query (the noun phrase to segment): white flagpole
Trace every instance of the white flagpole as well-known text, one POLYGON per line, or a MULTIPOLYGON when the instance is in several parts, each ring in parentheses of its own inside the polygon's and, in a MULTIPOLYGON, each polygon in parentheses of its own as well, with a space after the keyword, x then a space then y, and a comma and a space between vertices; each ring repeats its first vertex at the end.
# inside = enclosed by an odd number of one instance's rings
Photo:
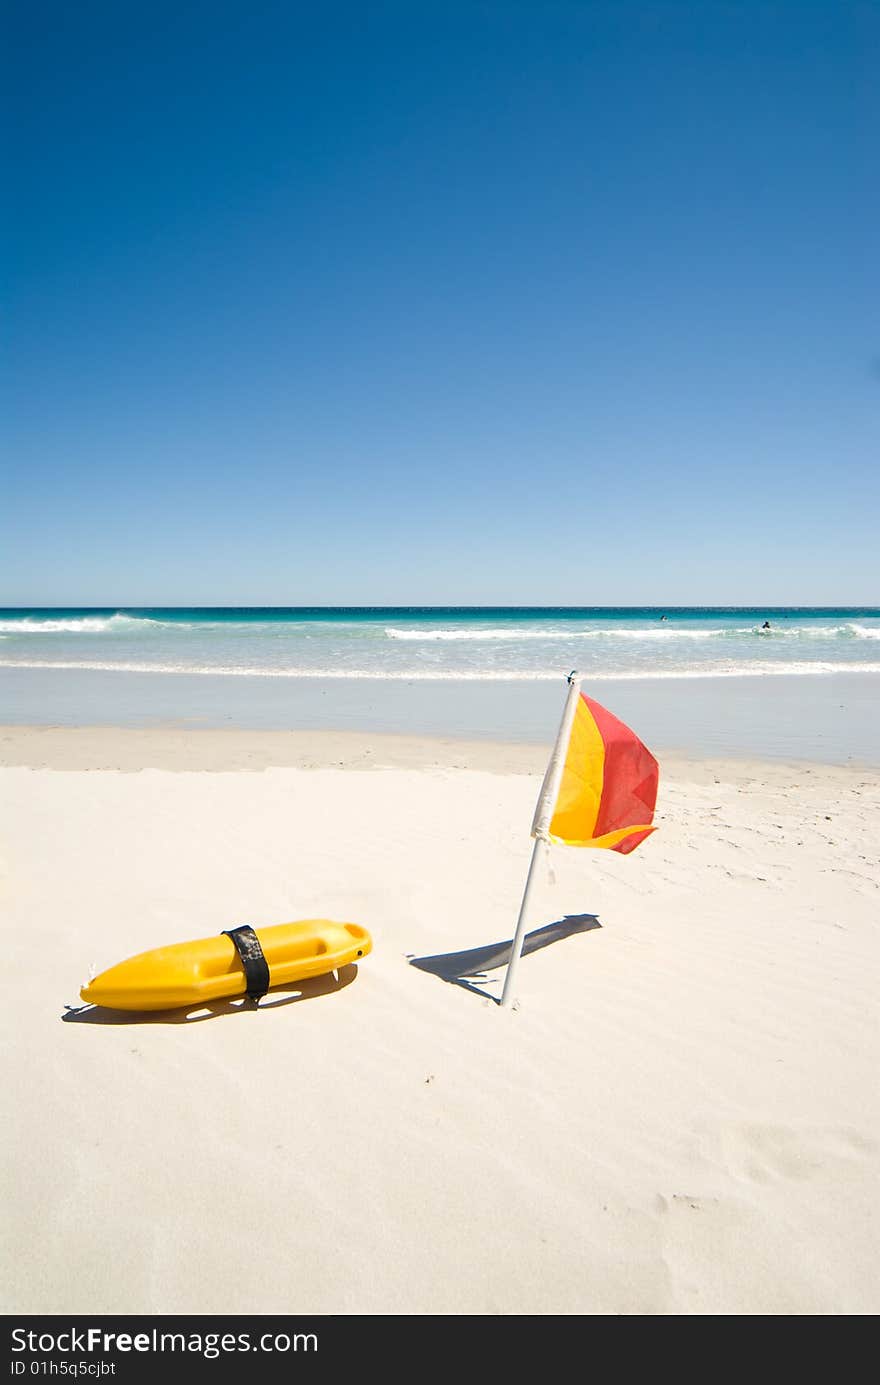
POLYGON ((546 842, 563 771, 580 690, 581 676, 574 670, 567 678, 569 688, 554 748, 545 773, 532 824, 531 835, 535 840, 504 983, 501 1001, 502 1006, 508 1005, 512 997, 513 982, 523 946, 526 920, 541 841, 546 842))

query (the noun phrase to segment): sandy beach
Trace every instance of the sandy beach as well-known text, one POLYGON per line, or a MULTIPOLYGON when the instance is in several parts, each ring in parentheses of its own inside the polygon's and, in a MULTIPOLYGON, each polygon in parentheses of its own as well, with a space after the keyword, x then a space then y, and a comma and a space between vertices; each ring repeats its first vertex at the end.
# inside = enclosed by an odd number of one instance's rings
POLYGON ((558 848, 542 870, 512 1008, 497 1005, 531 848, 529 829, 548 747, 353 733, 10 726, 0 730, 0 892, 10 1001, 5 1010, 6 1134, 3 1310, 8 1314, 212 1314, 511 1315, 875 1314, 880 1307, 876 1227, 880 1125, 877 1096, 878 773, 858 766, 662 756, 656 833, 632 855, 558 848), (79 989, 89 975, 150 946, 310 916, 359 922, 372 932, 373 951, 361 964, 262 1001, 143 1016, 80 1007, 79 989))

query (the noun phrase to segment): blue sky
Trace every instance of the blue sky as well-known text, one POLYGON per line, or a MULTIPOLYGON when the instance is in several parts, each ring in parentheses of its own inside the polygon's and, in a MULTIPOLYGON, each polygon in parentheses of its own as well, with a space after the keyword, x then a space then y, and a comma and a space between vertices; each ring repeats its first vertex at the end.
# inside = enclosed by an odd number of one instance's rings
POLYGON ((120 5, 87 3, 7 9, 7 213, 5 217, 0 604, 880 603, 877 530, 880 391, 877 246, 880 13, 868 2, 493 3, 120 5))

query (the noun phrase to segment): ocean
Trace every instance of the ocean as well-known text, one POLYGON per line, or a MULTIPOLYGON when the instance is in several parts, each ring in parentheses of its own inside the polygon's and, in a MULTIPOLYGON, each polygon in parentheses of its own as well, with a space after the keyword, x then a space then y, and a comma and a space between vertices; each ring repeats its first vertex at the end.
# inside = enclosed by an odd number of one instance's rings
POLYGON ((195 608, 0 608, 0 723, 69 724, 182 724, 351 728, 541 741, 554 732, 554 714, 566 674, 576 669, 597 698, 619 712, 619 706, 679 709, 662 733, 677 746, 735 753, 749 748, 787 754, 809 750, 816 737, 780 733, 802 708, 834 706, 851 714, 831 736, 834 758, 857 758, 869 730, 874 740, 880 669, 880 607, 677 607, 573 608, 569 607, 195 608), (732 722, 729 738, 706 743, 698 728, 712 725, 722 710, 732 722), (761 725, 777 707, 780 731, 762 736, 761 725))
POLYGON ((312 608, 0 609, 0 667, 256 677, 425 681, 553 680, 575 667, 589 680, 794 675, 880 672, 880 608, 397 608, 312 608))

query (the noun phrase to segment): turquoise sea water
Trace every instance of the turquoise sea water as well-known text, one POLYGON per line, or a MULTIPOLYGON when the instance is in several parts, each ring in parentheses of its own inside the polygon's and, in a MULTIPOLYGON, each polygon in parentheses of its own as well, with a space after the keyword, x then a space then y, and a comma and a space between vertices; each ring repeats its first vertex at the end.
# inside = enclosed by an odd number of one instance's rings
POLYGON ((589 680, 792 675, 880 672, 880 608, 393 608, 0 609, 0 667, 255 678, 266 677, 362 680, 446 681, 553 680, 575 667, 589 680))
POLYGON ((794 608, 397 608, 0 609, 0 724, 164 725, 292 729, 334 729, 547 743, 555 736, 568 672, 577 668, 588 691, 636 729, 651 747, 701 755, 764 756, 880 765, 880 607, 794 608))

